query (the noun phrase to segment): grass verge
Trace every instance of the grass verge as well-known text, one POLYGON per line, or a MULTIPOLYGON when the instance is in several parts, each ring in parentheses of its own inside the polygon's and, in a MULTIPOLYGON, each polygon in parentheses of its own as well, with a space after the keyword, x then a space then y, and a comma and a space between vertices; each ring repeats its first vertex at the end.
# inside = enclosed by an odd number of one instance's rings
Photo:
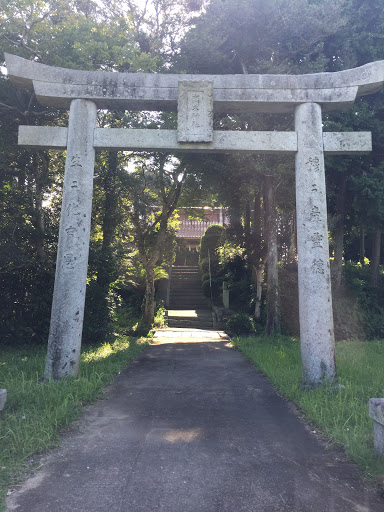
POLYGON ((328 386, 310 390, 300 389, 301 371, 301 361, 299 340, 293 338, 277 336, 270 338, 265 337, 251 338, 233 338, 233 344, 268 377, 279 392, 297 404, 308 420, 321 429, 322 433, 339 446, 343 447, 350 458, 357 463, 371 482, 376 482, 382 491, 384 487, 384 459, 375 455, 373 448, 373 430, 372 421, 368 415, 368 398, 384 396, 384 374, 383 370, 384 352, 384 340, 366 342, 354 341, 339 342, 336 346, 336 356, 338 375, 338 383, 344 386, 338 389, 328 386))
POLYGON ((51 381, 39 383, 44 370, 46 347, 30 347, 15 349, 5 349, 0 351, 0 388, 7 389, 7 403, 0 415, 0 510, 4 510, 4 497, 8 487, 14 483, 27 468, 26 460, 34 454, 41 453, 58 444, 60 431, 78 417, 82 406, 97 399, 107 384, 111 382, 118 373, 147 346, 147 341, 124 336, 120 336, 113 342, 97 347, 84 347, 81 359, 81 367, 79 379, 69 378, 56 382, 51 381))

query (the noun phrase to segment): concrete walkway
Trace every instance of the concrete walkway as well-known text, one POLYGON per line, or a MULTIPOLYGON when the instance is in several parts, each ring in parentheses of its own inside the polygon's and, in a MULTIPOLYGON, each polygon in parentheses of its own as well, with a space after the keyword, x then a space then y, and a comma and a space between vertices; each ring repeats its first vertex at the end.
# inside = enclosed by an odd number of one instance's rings
POLYGON ((87 408, 86 413, 73 432, 64 437, 62 446, 43 459, 37 473, 8 498, 8 510, 22 512, 310 512, 384 512, 384 503, 362 484, 358 471, 337 452, 325 448, 297 417, 289 406, 239 352, 229 346, 223 332, 175 329, 158 332, 152 345, 119 376, 108 392, 108 399, 87 408))

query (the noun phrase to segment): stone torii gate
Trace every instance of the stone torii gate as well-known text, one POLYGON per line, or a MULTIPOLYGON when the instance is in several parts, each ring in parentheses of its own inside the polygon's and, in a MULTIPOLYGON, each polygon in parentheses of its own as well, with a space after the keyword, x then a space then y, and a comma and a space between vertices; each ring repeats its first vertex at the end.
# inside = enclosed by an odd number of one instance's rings
POLYGON ((67 150, 55 282, 45 377, 55 379, 78 374, 83 322, 91 219, 93 179, 95 150, 124 150, 197 152, 296 153, 296 190, 300 333, 304 384, 313 385, 333 381, 336 375, 332 303, 330 275, 324 161, 324 154, 363 153, 371 151, 371 136, 370 132, 322 133, 322 111, 344 110, 353 104, 357 96, 375 93, 381 89, 384 79, 384 60, 341 72, 306 75, 170 75, 79 71, 47 66, 6 54, 6 63, 10 80, 17 86, 33 89, 40 104, 70 109, 68 128, 19 126, 19 145, 67 150), (178 130, 99 129, 96 125, 97 108, 120 110, 178 110, 178 130), (295 132, 246 132, 213 130, 213 112, 246 112, 295 113, 295 132))

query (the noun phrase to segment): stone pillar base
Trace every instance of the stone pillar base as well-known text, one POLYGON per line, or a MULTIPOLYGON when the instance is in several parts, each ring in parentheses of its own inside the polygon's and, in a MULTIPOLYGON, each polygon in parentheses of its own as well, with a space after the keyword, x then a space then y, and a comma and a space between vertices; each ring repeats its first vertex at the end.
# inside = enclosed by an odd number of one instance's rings
POLYGON ((384 398, 371 398, 369 402, 369 416, 373 419, 374 437, 374 446, 375 452, 379 455, 384 456, 384 398))

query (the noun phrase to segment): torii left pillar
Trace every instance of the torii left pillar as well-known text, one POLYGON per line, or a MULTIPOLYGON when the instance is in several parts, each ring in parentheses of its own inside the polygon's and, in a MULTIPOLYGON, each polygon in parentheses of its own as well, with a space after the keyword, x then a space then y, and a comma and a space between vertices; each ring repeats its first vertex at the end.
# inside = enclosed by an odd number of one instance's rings
POLYGON ((91 221, 95 153, 93 143, 94 130, 96 126, 97 110, 96 104, 90 100, 76 99, 71 102, 69 118, 66 161, 56 269, 45 375, 45 379, 59 379, 66 376, 78 376, 85 301, 91 221))

